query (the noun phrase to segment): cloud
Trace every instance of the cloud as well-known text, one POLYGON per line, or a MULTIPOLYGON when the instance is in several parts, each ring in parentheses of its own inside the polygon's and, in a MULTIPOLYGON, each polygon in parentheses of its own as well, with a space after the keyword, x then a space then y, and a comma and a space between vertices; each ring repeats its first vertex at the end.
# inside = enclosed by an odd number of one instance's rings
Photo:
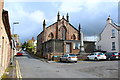
MULTIPOLYGON (((4 7, 6 8, 4 9, 9 10, 10 20, 21 20, 28 19, 32 21, 38 23, 40 23, 44 20, 42 19, 46 19, 45 18, 44 12, 40 10, 36 10, 31 12, 24 10, 23 6, 20 4, 18 3, 16 4, 16 3, 11 6, 4 7)), ((10 4, 12 4, 11 2, 10 4)))
POLYGON ((63 1, 59 9, 59 11, 61 11, 63 13, 70 12, 68 13, 73 12, 80 12, 78 11, 82 10, 81 4, 80 4, 76 2, 71 2, 67 1, 69 2, 65 1, 64 3, 63 1))
POLYGON ((61 3, 61 7, 60 5, 59 11, 61 11, 63 13, 69 12, 70 13, 81 12, 79 11, 83 12, 81 11, 85 9, 91 10, 95 10, 93 9, 97 7, 95 6, 99 6, 97 5, 103 2, 118 2, 118 0, 64 0, 66 1, 62 0, 61 3))
POLYGON ((37 36, 38 32, 40 32, 42 29, 43 28, 39 26, 41 25, 42 26, 43 19, 45 19, 45 16, 43 11, 39 10, 35 10, 31 9, 32 11, 27 10, 26 11, 24 7, 27 5, 23 6, 23 4, 14 2, 9 2, 11 3, 5 3, 5 10, 8 10, 9 14, 9 17, 10 21, 9 19, 11 26, 11 30, 13 26, 13 22, 19 22, 19 25, 15 25, 15 29, 14 32, 15 33, 21 36, 21 40, 24 41, 25 39, 23 38, 27 38, 26 39, 30 37, 31 38, 33 36, 37 36))
MULTIPOLYGON (((74 2, 83 1, 87 1, 89 0, 5 0, 7 2, 61 2, 65 1, 74 2)), ((88 1, 94 2, 118 2, 120 0, 91 0, 88 1)))
POLYGON ((41 11, 36 11, 34 12, 29 14, 29 17, 32 18, 30 19, 39 23, 43 21, 45 18, 45 16, 43 12, 41 11))

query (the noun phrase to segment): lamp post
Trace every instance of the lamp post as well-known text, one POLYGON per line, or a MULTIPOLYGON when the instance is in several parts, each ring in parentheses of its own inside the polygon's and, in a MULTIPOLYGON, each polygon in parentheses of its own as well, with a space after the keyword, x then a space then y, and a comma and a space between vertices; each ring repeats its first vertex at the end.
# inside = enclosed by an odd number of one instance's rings
POLYGON ((13 32, 12 30, 14 36, 14 26, 15 24, 19 24, 19 22, 13 22, 13 32))
POLYGON ((13 26, 12 33, 12 53, 11 60, 11 64, 13 64, 14 58, 14 51, 15 49, 16 51, 15 46, 14 33, 14 26, 15 24, 19 24, 19 22, 13 22, 13 26))

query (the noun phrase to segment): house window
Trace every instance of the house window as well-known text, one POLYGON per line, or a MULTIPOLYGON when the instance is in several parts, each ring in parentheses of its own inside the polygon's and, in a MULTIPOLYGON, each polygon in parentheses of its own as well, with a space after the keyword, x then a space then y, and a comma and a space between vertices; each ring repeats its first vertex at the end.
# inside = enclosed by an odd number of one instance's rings
POLYGON ((80 49, 80 43, 74 43, 73 49, 80 49))
POLYGON ((112 33, 112 37, 110 38, 115 38, 115 30, 113 28, 112 33))
POLYGON ((98 46, 98 50, 101 50, 101 46, 98 46))
POLYGON ((115 50, 115 42, 112 42, 112 50, 115 50))

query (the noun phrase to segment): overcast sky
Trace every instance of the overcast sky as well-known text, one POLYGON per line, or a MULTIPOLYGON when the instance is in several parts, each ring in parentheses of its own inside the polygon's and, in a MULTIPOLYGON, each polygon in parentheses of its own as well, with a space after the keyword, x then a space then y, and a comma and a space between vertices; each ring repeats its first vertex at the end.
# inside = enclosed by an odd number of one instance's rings
POLYGON ((34 37, 36 38, 39 33, 43 30, 42 23, 45 18, 46 20, 47 27, 57 21, 57 14, 59 10, 61 16, 66 16, 67 13, 69 13, 70 18, 70 22, 74 27, 78 29, 78 24, 80 23, 84 33, 84 36, 92 36, 97 35, 102 31, 106 24, 106 20, 108 17, 110 15, 113 21, 116 23, 118 22, 118 0, 5 0, 5 3, 4 8, 9 11, 9 16, 11 29, 12 29, 14 25, 14 28, 15 26, 14 33, 19 34, 21 42, 23 42, 34 37), (19 24, 13 25, 13 22, 19 22, 19 24))

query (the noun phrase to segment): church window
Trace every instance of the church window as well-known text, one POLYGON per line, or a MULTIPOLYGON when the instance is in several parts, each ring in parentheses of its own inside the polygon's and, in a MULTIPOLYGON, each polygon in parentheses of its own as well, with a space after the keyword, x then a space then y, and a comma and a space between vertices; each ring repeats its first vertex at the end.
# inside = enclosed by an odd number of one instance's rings
POLYGON ((66 40, 66 29, 63 25, 62 28, 61 26, 59 30, 60 32, 60 39, 65 40, 66 40))
POLYGON ((76 40, 76 36, 73 34, 71 37, 72 40, 76 40))
POLYGON ((48 35, 48 38, 49 40, 54 38, 54 36, 52 32, 48 35))

